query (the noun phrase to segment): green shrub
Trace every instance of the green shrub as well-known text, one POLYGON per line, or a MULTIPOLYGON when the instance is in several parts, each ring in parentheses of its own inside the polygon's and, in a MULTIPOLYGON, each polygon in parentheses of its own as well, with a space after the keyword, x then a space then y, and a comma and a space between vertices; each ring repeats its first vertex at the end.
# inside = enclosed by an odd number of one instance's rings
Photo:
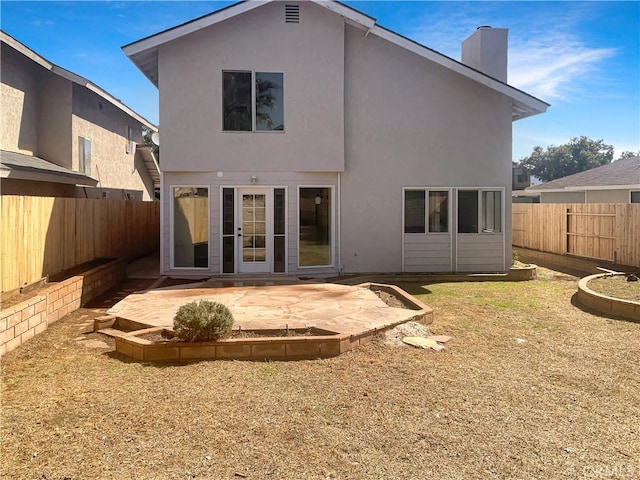
POLYGON ((178 310, 174 319, 174 331, 177 337, 183 340, 192 342, 203 341, 214 341, 230 335, 233 323, 233 317, 229 309, 223 304, 207 300, 195 301, 182 305, 178 310))

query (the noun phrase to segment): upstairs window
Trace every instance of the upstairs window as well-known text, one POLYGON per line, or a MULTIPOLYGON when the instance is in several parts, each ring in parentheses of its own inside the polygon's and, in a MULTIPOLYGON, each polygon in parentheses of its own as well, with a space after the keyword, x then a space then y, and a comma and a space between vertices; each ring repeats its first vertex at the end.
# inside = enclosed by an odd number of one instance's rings
POLYGON ((79 171, 86 174, 90 176, 91 174, 91 139, 85 137, 79 136, 78 149, 79 171))
POLYGON ((284 104, 283 73, 240 71, 223 71, 223 131, 284 131, 284 104))
POLYGON ((127 133, 125 149, 126 153, 129 154, 133 152, 134 150, 134 131, 132 127, 127 125, 127 129, 126 133, 127 133))

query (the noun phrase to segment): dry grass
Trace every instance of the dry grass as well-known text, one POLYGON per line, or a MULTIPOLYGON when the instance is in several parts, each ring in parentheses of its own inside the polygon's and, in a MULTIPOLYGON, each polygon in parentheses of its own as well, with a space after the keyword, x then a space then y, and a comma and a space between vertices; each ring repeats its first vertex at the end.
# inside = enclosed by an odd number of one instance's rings
POLYGON ((117 356, 108 348, 88 348, 86 340, 105 340, 97 334, 79 335, 87 310, 68 317, 2 359, 2 415, 0 476, 9 479, 105 479, 126 478, 149 479, 298 479, 426 479, 637 478, 640 474, 640 341, 640 324, 597 317, 572 306, 571 299, 576 290, 575 279, 543 270, 538 281, 523 283, 472 283, 404 286, 436 310, 433 333, 455 336, 443 353, 373 344, 333 359, 284 363, 206 362, 178 365, 138 364, 117 356))
POLYGON ((640 281, 635 281, 633 282, 627 281, 625 276, 607 276, 588 281, 588 287, 597 292, 602 294, 616 298, 640 302, 640 281))

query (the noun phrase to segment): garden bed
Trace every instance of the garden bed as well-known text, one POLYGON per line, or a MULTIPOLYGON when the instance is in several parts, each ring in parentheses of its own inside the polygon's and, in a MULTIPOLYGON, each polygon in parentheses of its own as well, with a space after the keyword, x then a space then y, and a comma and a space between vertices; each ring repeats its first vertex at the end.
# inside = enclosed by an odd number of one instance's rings
POLYGON ((640 289, 640 282, 626 282, 626 274, 621 273, 617 274, 604 273, 585 277, 578 282, 578 290, 577 299, 583 305, 598 312, 603 314, 635 321, 640 321, 640 300, 633 300, 630 298, 638 298, 637 293, 640 289))

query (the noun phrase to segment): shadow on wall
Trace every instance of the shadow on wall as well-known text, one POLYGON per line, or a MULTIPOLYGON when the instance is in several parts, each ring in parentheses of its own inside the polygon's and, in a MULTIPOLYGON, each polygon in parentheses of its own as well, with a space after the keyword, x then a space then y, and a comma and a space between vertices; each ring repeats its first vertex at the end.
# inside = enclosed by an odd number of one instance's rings
MULTIPOLYGON (((38 88, 37 67, 31 65, 16 54, 14 50, 3 43, 1 51, 2 61, 2 71, 1 82, 6 89, 2 94, 3 106, 3 128, 8 128, 12 122, 8 119, 19 115, 20 123, 16 125, 18 129, 16 141, 17 145, 2 145, 4 149, 14 147, 24 151, 37 152, 37 118, 38 114, 37 95, 38 88)), ((7 137, 5 132, 3 140, 7 137)))

